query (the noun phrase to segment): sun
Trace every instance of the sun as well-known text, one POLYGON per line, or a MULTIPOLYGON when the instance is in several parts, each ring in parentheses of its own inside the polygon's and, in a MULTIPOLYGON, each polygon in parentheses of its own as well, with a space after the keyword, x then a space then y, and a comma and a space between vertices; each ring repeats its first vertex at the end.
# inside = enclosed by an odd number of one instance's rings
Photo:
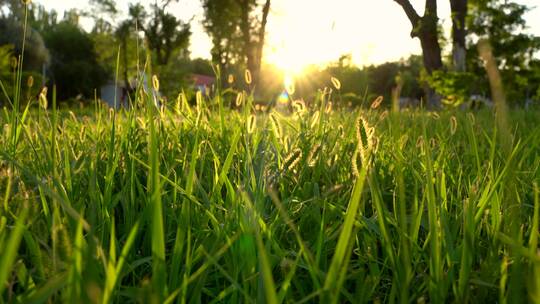
POLYGON ((282 72, 285 77, 298 77, 307 67, 310 63, 306 61, 305 57, 303 57, 301 52, 292 48, 286 47, 279 47, 274 49, 267 53, 266 58, 266 62, 274 66, 282 72))

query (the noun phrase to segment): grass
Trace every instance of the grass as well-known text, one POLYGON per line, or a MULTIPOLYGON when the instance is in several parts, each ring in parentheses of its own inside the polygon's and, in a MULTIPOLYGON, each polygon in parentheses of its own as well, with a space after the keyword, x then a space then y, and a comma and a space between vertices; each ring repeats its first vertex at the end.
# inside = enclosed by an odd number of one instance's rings
POLYGON ((212 98, 199 95, 197 107, 189 108, 183 98, 158 110, 151 95, 138 92, 134 109, 112 112, 98 104, 94 111, 77 113, 66 111, 4 110, 2 118, 0 188, 3 198, 0 226, 0 302, 104 302, 208 303, 213 302, 324 303, 403 302, 539 302, 540 260, 538 245, 540 134, 538 112, 511 112, 514 138, 508 154, 498 139, 493 115, 489 112, 467 113, 408 111, 390 114, 382 109, 325 111, 330 96, 322 95, 304 111, 290 115, 278 112, 254 113, 252 96, 244 92, 240 111, 226 109, 223 96, 212 98))

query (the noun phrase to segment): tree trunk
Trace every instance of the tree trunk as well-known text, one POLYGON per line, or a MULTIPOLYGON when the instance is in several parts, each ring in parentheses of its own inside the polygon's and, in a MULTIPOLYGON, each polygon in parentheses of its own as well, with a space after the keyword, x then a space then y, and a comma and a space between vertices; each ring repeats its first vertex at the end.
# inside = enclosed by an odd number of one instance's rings
POLYGON ((467 33, 466 26, 466 17, 468 13, 468 5, 467 0, 450 0, 452 16, 452 20, 453 24, 452 27, 453 49, 453 67, 454 71, 459 72, 466 72, 466 37, 467 33))
POLYGON ((265 40, 266 26, 270 9, 271 0, 266 0, 262 10, 262 19, 257 31, 254 35, 251 30, 251 24, 249 18, 249 11, 250 9, 248 0, 244 0, 241 4, 242 13, 241 16, 241 27, 244 43, 244 52, 247 68, 251 73, 252 77, 252 87, 257 87, 260 77, 261 64, 264 45, 265 40), (256 35, 256 41, 252 38, 256 35))
MULTIPOLYGON (((428 26, 434 29, 427 29, 428 25, 423 23, 421 31, 418 35, 420 40, 423 54, 423 60, 426 71, 431 75, 434 71, 441 70, 443 66, 441 55, 441 50, 440 45, 438 39, 437 24, 436 22, 428 26)), ((425 22, 427 18, 423 17, 421 22, 425 22)))
POLYGON ((263 50, 265 42, 266 27, 268 19, 268 15, 270 10, 271 0, 266 0, 265 4, 262 10, 262 19, 261 24, 259 29, 257 45, 256 44, 254 58, 256 62, 254 64, 253 69, 253 74, 255 81, 255 85, 258 85, 260 79, 260 75, 261 65, 263 54, 263 50))
POLYGON ((250 51, 252 43, 251 40, 250 22, 249 17, 249 0, 243 0, 241 3, 241 18, 240 25, 242 34, 243 46, 243 55, 249 70, 249 65, 250 59, 249 61, 251 51, 250 51))
MULTIPOLYGON (((420 17, 412 5, 409 0, 393 0, 401 5, 411 23, 412 27, 411 37, 420 39, 423 55, 424 68, 430 76, 434 71, 441 70, 443 67, 441 53, 441 48, 438 39, 438 26, 437 5, 436 0, 426 0, 424 16, 420 17)), ((440 107, 441 97, 430 87, 426 85, 426 95, 427 107, 431 109, 436 109, 440 107)))
MULTIPOLYGON (((421 21, 422 23, 419 38, 421 42, 424 66, 429 76, 435 71, 442 70, 443 66, 441 55, 441 48, 438 40, 437 19, 430 16, 424 16, 421 21)), ((426 84, 424 89, 426 96, 426 104, 428 109, 437 109, 441 107, 441 97, 433 88, 426 84)))

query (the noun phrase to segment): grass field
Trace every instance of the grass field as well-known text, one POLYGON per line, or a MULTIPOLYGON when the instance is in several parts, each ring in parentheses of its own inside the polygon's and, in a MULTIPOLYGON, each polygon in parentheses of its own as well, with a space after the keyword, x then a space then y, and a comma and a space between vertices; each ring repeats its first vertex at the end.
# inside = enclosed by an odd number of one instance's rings
POLYGON ((224 110, 221 98, 209 99, 199 95, 197 106, 189 107, 184 99, 157 110, 150 96, 140 93, 135 109, 115 112, 99 107, 77 113, 39 109, 15 111, 3 109, 0 144, 0 303, 86 302, 224 303, 337 303, 394 302, 519 303, 540 301, 540 257, 538 253, 540 157, 540 113, 519 111, 510 113, 512 141, 499 140, 492 113, 405 111, 397 114, 384 111, 385 103, 377 109, 353 110, 329 109, 327 94, 308 107, 297 106, 295 113, 255 113, 251 97, 244 93, 239 110, 224 110))

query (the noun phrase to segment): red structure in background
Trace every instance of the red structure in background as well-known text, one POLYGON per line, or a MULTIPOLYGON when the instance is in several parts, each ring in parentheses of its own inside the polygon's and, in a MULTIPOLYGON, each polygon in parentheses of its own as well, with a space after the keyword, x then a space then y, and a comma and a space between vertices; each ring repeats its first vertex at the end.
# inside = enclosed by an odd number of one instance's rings
POLYGON ((196 90, 200 90, 203 94, 210 93, 212 92, 216 80, 215 77, 199 74, 193 74, 192 77, 191 75, 192 79, 193 86, 196 90))

